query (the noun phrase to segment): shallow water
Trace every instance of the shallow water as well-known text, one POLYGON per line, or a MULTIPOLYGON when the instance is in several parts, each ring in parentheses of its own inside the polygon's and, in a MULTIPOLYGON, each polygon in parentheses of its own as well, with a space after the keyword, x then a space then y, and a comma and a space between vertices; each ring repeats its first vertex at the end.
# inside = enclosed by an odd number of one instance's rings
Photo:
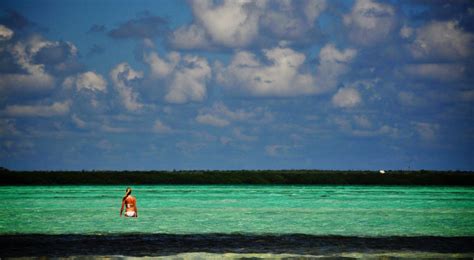
POLYGON ((187 185, 177 186, 155 185, 133 186, 133 195, 138 199, 139 219, 119 218, 119 211, 122 197, 126 187, 122 186, 36 186, 0 187, 0 192, 7 205, 0 212, 0 234, 106 234, 129 233, 161 233, 184 234, 209 233, 292 234, 297 233, 317 235, 370 236, 474 236, 474 189, 467 187, 336 186, 231 186, 205 186, 187 185))

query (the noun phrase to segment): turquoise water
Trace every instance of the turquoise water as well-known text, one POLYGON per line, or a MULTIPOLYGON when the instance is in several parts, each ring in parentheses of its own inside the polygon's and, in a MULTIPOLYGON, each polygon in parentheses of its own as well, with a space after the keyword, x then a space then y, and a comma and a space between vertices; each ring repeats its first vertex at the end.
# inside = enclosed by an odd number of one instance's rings
POLYGON ((119 218, 119 211, 126 186, 66 186, 0 187, 4 206, 0 213, 0 234, 100 234, 123 233, 167 233, 184 234, 207 233, 276 233, 281 234, 300 233, 317 235, 372 236, 474 236, 474 189, 467 187, 417 187, 379 186, 199 186, 192 185, 174 186, 158 185, 132 187, 138 202, 139 219, 119 218))

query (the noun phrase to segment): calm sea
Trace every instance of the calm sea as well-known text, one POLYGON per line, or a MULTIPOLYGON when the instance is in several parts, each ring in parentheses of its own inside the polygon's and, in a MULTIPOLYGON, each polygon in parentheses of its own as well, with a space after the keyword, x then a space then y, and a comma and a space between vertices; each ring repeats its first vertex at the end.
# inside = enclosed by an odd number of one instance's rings
POLYGON ((474 189, 467 187, 342 186, 231 186, 197 186, 193 185, 173 186, 160 185, 146 186, 133 186, 133 194, 138 200, 139 219, 119 218, 119 211, 126 186, 62 186, 0 187, 4 207, 0 212, 0 234, 121 234, 125 233, 168 234, 237 233, 254 234, 294 234, 360 236, 474 236, 474 189))

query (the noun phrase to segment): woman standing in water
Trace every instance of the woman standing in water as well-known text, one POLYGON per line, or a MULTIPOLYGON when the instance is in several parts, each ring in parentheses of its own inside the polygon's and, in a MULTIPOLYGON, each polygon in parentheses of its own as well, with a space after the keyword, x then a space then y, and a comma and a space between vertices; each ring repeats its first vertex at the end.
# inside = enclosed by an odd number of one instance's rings
POLYGON ((125 205, 126 208, 125 211, 125 216, 128 217, 138 217, 138 213, 136 205, 136 199, 135 197, 131 195, 132 190, 129 186, 126 190, 126 193, 122 200, 122 204, 120 212, 120 216, 122 216, 122 213, 125 205))

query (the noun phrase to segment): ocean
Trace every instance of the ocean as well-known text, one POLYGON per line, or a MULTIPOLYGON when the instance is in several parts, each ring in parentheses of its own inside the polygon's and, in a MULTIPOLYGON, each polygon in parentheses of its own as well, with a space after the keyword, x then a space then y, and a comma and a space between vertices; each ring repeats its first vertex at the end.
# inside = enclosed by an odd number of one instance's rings
MULTIPOLYGON (((470 187, 408 186, 306 186, 210 185, 132 185, 133 193, 137 200, 139 218, 119 218, 120 202, 127 186, 10 186, 0 187, 4 206, 0 213, 0 234, 3 240, 11 241, 25 239, 51 239, 56 242, 78 239, 107 237, 107 241, 123 237, 134 237, 141 241, 146 239, 160 241, 165 244, 181 239, 200 245, 199 241, 212 241, 219 249, 218 241, 228 239, 245 241, 235 247, 243 247, 242 254, 257 251, 261 253, 272 253, 272 245, 283 244, 295 238, 303 241, 324 240, 317 252, 327 252, 322 247, 331 245, 330 240, 347 238, 346 245, 355 245, 351 250, 361 250, 355 247, 362 241, 371 240, 362 246, 373 251, 369 244, 391 241, 392 245, 381 251, 404 250, 393 247, 397 242, 406 243, 411 252, 420 251, 415 248, 410 249, 410 239, 422 239, 416 243, 437 243, 446 244, 457 239, 462 240, 451 249, 441 253, 472 253, 469 243, 473 241, 474 233, 474 189, 470 187), (244 246, 254 241, 264 241, 270 239, 265 250, 257 247, 246 251, 244 246), (436 242, 432 239, 448 239, 436 242), (461 252, 455 252, 457 248, 462 248, 461 252)), ((183 246, 185 252, 193 252, 193 248, 221 253, 228 250, 236 252, 231 247, 224 250, 215 250, 209 245, 205 248, 183 246)), ((423 250, 433 253, 440 253, 434 247, 427 245, 423 250)), ((142 254, 132 251, 133 255, 151 255, 149 246, 142 254)), ((306 244, 304 248, 314 248, 316 244, 306 244)), ((172 253, 180 254, 178 245, 172 253)), ((338 249, 333 247, 330 253, 337 253, 338 249)), ((310 250, 295 253, 315 253, 310 250)), ((49 252, 43 248, 43 256, 49 252)), ((5 256, 20 256, 12 253, 5 256)), ((111 254, 107 251, 100 254, 111 254)))

